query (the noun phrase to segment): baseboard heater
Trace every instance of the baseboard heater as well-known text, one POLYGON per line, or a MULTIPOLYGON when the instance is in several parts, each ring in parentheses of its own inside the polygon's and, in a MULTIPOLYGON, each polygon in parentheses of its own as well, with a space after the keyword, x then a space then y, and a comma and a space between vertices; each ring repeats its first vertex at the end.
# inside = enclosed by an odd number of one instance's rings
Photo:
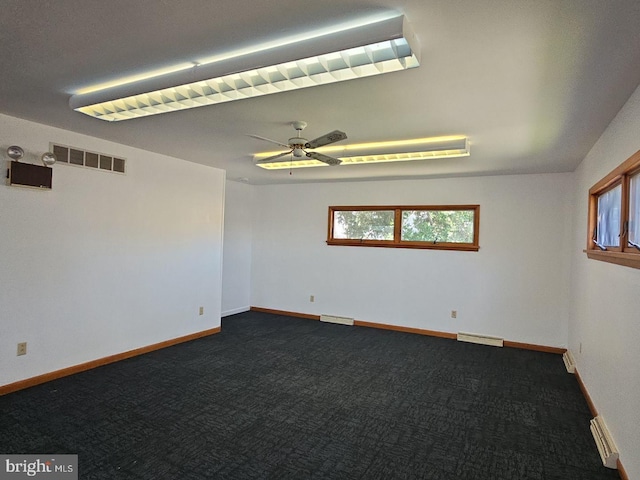
POLYGON ((478 344, 488 345, 492 346, 503 347, 503 338, 463 332, 457 332, 457 340, 460 341, 478 344))
POLYGON ((345 325, 354 325, 354 318, 337 316, 331 315, 324 315, 324 314, 320 316, 320 321, 345 325))
POLYGON ((604 421, 601 416, 596 416, 590 423, 590 428, 603 463, 606 468, 617 469, 617 461, 619 457, 619 454, 604 421))
POLYGON ((567 350, 563 355, 563 359, 567 372, 573 374, 575 373, 575 361, 573 357, 573 356, 569 350, 567 350))

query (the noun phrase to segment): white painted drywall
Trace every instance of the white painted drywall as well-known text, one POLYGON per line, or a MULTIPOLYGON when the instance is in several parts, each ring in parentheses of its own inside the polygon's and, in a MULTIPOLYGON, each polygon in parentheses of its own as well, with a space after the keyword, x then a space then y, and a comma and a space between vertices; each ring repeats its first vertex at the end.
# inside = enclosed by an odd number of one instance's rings
POLYGON ((463 331, 499 336, 509 340, 551 346, 565 346, 567 338, 570 226, 567 222, 572 188, 572 174, 550 174, 400 181, 264 186, 256 188, 256 217, 253 234, 252 305, 297 312, 354 317, 359 320, 449 332, 463 331), (328 205, 424 205, 435 204, 480 204, 480 252, 471 252, 326 246, 328 205), (457 320, 450 319, 450 310, 457 310, 457 320), (310 295, 315 295, 315 303, 309 301, 310 295))
POLYGON ((254 187, 245 183, 227 180, 225 191, 224 248, 223 259, 222 304, 222 317, 250 310, 250 289, 252 233, 254 187))
POLYGON ((640 369, 640 270, 588 259, 583 251, 586 246, 588 189, 626 159, 640 149, 640 87, 632 96, 592 149, 576 171, 576 188, 573 201, 572 274, 571 312, 569 326, 569 346, 574 355, 579 373, 598 411, 604 418, 621 453, 620 458, 631 480, 640 478, 640 369))
POLYGON ((48 150, 50 141, 127 158, 127 174, 122 175, 60 164, 54 166, 52 192, 0 185, 0 385, 13 382, 125 351, 220 326, 223 211, 225 176, 223 171, 7 116, 0 114, 0 161, 5 172, 7 145, 21 145, 28 154, 26 160, 35 163, 40 154, 48 150), (28 355, 16 357, 17 342, 28 342, 28 355), (199 306, 204 306, 204 316, 199 316, 199 306))

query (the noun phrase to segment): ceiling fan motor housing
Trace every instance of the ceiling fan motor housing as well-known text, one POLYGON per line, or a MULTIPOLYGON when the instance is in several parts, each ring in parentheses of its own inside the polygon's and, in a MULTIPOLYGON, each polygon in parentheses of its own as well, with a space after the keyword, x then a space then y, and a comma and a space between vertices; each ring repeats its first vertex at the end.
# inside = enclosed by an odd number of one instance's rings
POLYGON ((332 166, 341 165, 341 160, 315 151, 308 152, 307 149, 314 149, 346 139, 347 137, 345 133, 339 130, 335 130, 310 141, 305 138, 301 137, 300 133, 308 124, 303 121, 295 121, 290 123, 297 132, 297 136, 288 139, 287 145, 273 140, 255 135, 249 135, 249 136, 272 143, 288 147, 288 151, 276 154, 256 162, 260 166, 265 165, 281 157, 291 154, 291 159, 295 158, 299 159, 306 158, 311 158, 332 166))

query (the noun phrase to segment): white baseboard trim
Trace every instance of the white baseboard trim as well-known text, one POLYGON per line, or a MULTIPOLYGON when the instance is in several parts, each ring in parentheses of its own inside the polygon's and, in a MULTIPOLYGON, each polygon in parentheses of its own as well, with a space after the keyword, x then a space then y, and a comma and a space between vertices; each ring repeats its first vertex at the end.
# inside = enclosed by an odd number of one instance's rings
POLYGON ((224 317, 237 314, 239 313, 243 313, 249 311, 251 307, 249 306, 245 306, 247 307, 242 307, 229 310, 225 311, 221 313, 221 317, 224 317))

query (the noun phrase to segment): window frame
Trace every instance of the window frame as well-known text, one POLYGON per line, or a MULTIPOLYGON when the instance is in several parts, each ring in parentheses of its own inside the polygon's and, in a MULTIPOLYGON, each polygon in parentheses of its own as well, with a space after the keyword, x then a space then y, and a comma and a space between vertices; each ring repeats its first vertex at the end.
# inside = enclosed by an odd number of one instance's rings
POLYGON ((595 184, 589 189, 587 246, 584 251, 589 259, 597 260, 640 269, 640 250, 628 244, 629 234, 628 228, 630 209, 630 179, 640 172, 640 150, 639 150, 595 184), (607 250, 602 250, 594 241, 594 234, 597 226, 598 208, 598 200, 601 195, 618 186, 622 186, 620 212, 620 246, 616 247, 605 246, 607 250))
POLYGON ((328 206, 328 230, 326 243, 329 245, 371 247, 398 248, 444 250, 471 251, 479 251, 480 205, 416 205, 354 206, 328 206), (403 211, 421 211, 419 210, 437 211, 472 210, 474 215, 473 236, 473 243, 451 242, 426 242, 401 240, 402 218, 403 211), (334 230, 334 214, 341 211, 394 211, 394 231, 393 240, 342 239, 333 238, 334 230))

